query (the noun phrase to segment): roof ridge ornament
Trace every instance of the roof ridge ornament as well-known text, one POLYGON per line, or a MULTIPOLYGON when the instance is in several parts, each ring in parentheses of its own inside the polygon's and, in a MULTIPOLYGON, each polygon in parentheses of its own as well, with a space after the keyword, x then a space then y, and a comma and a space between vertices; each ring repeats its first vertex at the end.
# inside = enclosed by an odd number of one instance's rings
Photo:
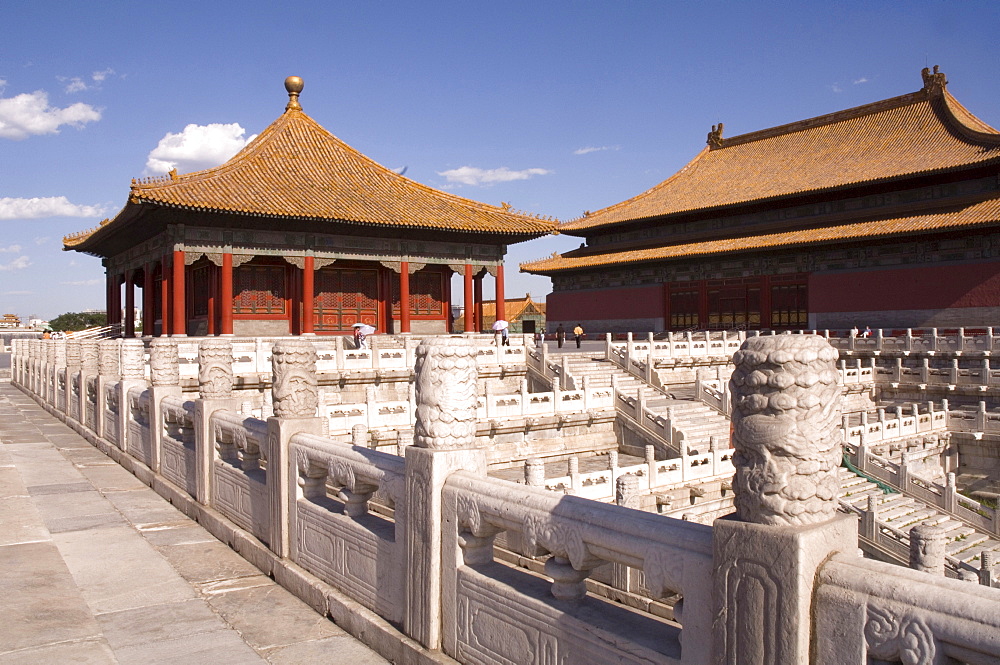
POLYGON ((948 82, 944 73, 940 72, 938 65, 934 65, 933 70, 925 66, 921 72, 924 85, 923 89, 930 94, 940 94, 944 89, 948 82))
POLYGON ((723 130, 724 126, 722 122, 717 125, 712 125, 712 130, 708 133, 707 140, 707 145, 711 148, 721 148, 723 144, 723 130))
POLYGON ((297 76, 290 76, 285 79, 284 86, 289 96, 289 100, 284 111, 293 110, 303 110, 298 100, 299 95, 304 87, 303 79, 297 76))

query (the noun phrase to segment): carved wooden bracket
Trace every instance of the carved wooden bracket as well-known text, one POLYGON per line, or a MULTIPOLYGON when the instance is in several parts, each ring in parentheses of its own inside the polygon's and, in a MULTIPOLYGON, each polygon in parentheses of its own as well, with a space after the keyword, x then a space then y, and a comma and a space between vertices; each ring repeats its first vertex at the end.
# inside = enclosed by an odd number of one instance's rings
POLYGON ((285 261, 292 265, 304 270, 305 266, 305 257, 301 256, 284 256, 285 261))
POLYGON ((238 254, 234 253, 232 256, 232 264, 234 268, 239 266, 250 261, 255 257, 251 254, 238 254))

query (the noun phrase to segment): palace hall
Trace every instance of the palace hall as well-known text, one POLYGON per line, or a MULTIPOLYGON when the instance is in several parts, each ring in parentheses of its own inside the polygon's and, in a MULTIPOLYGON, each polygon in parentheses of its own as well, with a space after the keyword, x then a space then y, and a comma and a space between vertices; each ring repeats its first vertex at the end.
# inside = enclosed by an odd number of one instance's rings
POLYGON ((1000 133, 970 113, 948 92, 946 76, 936 68, 923 70, 923 87, 916 92, 802 121, 728 138, 723 136, 723 124, 713 126, 705 148, 679 172, 642 194, 558 226, 559 233, 586 239, 580 248, 520 266, 522 271, 551 277, 554 291, 547 299, 547 326, 583 324, 588 331, 649 331, 703 329, 813 329, 989 326, 1000 316, 1000 133))
POLYGON ((503 259, 508 245, 551 233, 555 221, 462 198, 421 185, 367 158, 327 131, 303 111, 298 99, 303 86, 298 76, 284 82, 289 98, 284 113, 224 165, 204 171, 133 181, 126 206, 112 219, 104 221, 96 228, 64 238, 64 249, 100 256, 106 269, 109 324, 122 323, 126 337, 135 335, 134 309, 141 306, 144 335, 232 335, 343 334, 359 323, 373 326, 381 332, 447 333, 451 331, 451 274, 463 275, 464 311, 480 315, 466 318, 468 331, 481 329, 482 287, 487 274, 494 282, 497 302, 504 302, 503 259))

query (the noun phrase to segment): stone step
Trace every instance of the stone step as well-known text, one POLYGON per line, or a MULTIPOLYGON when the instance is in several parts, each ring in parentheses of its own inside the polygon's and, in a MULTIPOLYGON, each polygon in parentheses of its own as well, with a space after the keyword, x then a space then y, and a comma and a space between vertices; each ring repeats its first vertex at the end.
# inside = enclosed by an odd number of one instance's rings
POLYGON ((1000 541, 989 538, 981 542, 960 552, 958 558, 966 563, 971 563, 980 559, 983 551, 991 551, 995 552, 1000 551, 1000 541))

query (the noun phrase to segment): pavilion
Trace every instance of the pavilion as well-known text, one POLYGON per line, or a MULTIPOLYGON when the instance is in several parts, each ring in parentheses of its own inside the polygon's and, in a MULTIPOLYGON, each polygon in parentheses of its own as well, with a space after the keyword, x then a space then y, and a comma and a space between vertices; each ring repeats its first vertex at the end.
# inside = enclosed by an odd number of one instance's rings
MULTIPOLYGON (((369 324, 384 332, 450 333, 451 274, 463 274, 465 311, 481 310, 483 277, 493 276, 497 301, 504 302, 503 260, 507 245, 548 234, 555 228, 555 221, 466 199, 416 183, 358 153, 303 112, 298 100, 303 84, 297 76, 284 81, 289 98, 283 114, 224 165, 203 171, 133 181, 126 206, 112 219, 103 221, 97 228, 64 237, 64 248, 101 257, 106 270, 109 323, 123 323, 125 336, 135 335, 136 288, 141 289, 145 335, 247 335, 344 334, 356 323, 369 324), (117 320, 121 311, 124 284, 124 322, 117 320)), ((476 330, 477 321, 469 320, 465 331, 476 330)))
POLYGON ((818 117, 726 139, 721 124, 712 128, 705 148, 682 170, 643 194, 559 225, 559 233, 586 238, 581 248, 520 266, 523 271, 552 277, 554 291, 547 299, 547 325, 583 323, 588 331, 641 331, 711 329, 881 328, 990 326, 1000 319, 1000 133, 971 114, 947 91, 945 74, 925 68, 921 91, 818 117))

